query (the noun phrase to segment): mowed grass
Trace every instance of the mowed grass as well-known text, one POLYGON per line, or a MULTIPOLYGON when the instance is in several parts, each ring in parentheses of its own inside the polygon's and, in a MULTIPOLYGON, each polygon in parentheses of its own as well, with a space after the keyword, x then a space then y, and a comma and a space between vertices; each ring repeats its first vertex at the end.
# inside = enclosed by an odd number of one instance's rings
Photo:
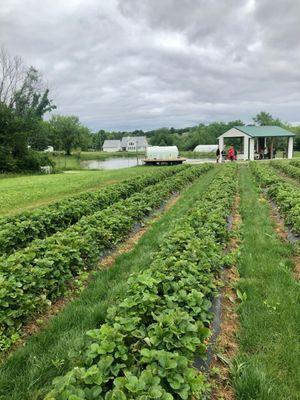
POLYGON ((12 215, 27 209, 32 209, 47 204, 58 201, 63 198, 72 195, 88 190, 95 190, 101 187, 152 171, 156 171, 160 168, 153 167, 141 166, 116 170, 88 171, 76 171, 67 173, 48 175, 32 175, 13 177, 8 177, 4 179, 0 179, 0 215, 12 215))
POLYGON ((76 357, 84 340, 86 331, 100 326, 104 321, 106 314, 107 308, 117 301, 118 296, 126 291, 126 280, 132 272, 142 270, 148 267, 152 260, 152 256, 162 242, 164 235, 171 229, 173 221, 185 214, 206 189, 217 172, 217 168, 202 176, 196 183, 183 191, 181 196, 177 203, 157 221, 153 223, 131 252, 119 256, 114 265, 110 268, 96 272, 90 285, 83 291, 78 299, 70 304, 56 317, 52 320, 44 331, 33 337, 27 342, 26 346, 15 351, 10 357, 0 368, 0 400, 34 400, 41 399, 48 392, 53 378, 67 372, 76 362, 76 357))
POLYGON ((300 286, 292 274, 293 267, 292 246, 280 240, 274 230, 274 224, 270 216, 270 207, 268 203, 260 198, 259 190, 253 180, 247 167, 242 167, 240 184, 241 188, 241 214, 243 221, 242 231, 243 241, 239 269, 241 277, 239 287, 242 293, 246 293, 247 298, 239 308, 240 323, 239 340, 239 352, 233 378, 237 400, 300 400, 300 286))

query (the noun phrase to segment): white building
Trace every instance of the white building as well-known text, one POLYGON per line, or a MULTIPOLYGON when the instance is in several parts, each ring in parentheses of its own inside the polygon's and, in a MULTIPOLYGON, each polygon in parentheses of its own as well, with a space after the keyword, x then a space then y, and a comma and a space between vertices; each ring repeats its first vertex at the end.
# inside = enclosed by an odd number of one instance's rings
POLYGON ((205 153, 216 152, 218 145, 211 144, 209 145, 197 145, 193 151, 196 152, 205 153))
POLYGON ((146 158, 149 160, 175 160, 179 157, 179 152, 177 146, 148 146, 146 154, 146 158))
POLYGON ((146 151, 146 150, 148 146, 147 138, 144 136, 138 136, 134 137, 123 137, 122 140, 121 145, 122 151, 146 151))
POLYGON ((103 144, 103 151, 108 152, 116 152, 121 151, 121 141, 119 140, 105 140, 103 144))
POLYGON ((286 152, 287 158, 293 158, 293 146, 294 134, 287 130, 277 126, 235 126, 220 136, 218 138, 220 151, 222 150, 226 144, 226 138, 240 138, 240 147, 242 150, 242 159, 247 160, 253 160, 260 157, 259 156, 264 149, 267 149, 270 155, 270 158, 273 158, 274 150, 274 138, 286 138, 287 140, 286 152))
MULTIPOLYGON (((47 148, 43 151, 46 152, 50 152, 48 153, 54 152, 54 147, 52 146, 47 146, 47 148)), ((31 147, 29 146, 28 146, 29 148, 31 147)))

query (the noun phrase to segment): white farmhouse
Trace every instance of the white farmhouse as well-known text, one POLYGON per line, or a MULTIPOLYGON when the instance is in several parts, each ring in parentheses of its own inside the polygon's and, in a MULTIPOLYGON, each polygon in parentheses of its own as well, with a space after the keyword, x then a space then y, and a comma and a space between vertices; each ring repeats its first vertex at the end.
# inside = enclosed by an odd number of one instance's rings
POLYGON ((119 140, 105 140, 103 144, 103 151, 108 152, 116 152, 121 151, 121 141, 119 140))
POLYGON ((127 152, 134 151, 146 151, 146 150, 148 146, 147 138, 144 136, 138 136, 134 137, 123 137, 121 143, 122 151, 129 151, 127 152))

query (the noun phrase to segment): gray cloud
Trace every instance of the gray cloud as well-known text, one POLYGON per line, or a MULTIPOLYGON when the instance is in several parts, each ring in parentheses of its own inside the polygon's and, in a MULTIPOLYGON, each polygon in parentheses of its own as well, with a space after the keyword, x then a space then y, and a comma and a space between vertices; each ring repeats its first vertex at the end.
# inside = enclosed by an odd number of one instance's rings
POLYGON ((242 119, 248 122, 254 114, 264 109, 287 121, 299 121, 300 91, 300 2, 292 0, 244 0, 118 0, 103 1, 89 0, 68 0, 57 2, 46 0, 42 3, 36 0, 2 0, 0 8, 0 42, 13 54, 21 55, 26 63, 36 65, 53 89, 52 94, 61 114, 77 114, 83 122, 94 129, 148 129, 161 126, 182 126, 215 120, 242 119))

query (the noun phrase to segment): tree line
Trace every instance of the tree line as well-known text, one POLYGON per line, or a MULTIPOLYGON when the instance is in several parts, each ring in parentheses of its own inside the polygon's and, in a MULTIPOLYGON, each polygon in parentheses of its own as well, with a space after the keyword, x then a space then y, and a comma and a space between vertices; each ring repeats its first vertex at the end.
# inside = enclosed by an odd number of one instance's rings
MULTIPOLYGON (((74 149, 89 150, 101 150, 105 139, 120 139, 124 136, 146 136, 150 145, 176 145, 181 150, 192 150, 199 144, 217 144, 217 137, 235 125, 244 125, 243 121, 239 120, 227 122, 215 122, 177 129, 173 127, 169 128, 165 127, 149 131, 140 130, 111 132, 101 129, 93 133, 89 128, 83 125, 77 116, 68 116, 55 114, 45 121, 45 116, 54 111, 56 107, 50 96, 50 89, 43 79, 38 70, 31 66, 27 68, 20 57, 13 57, 2 47, 0 53, 0 172, 13 172, 39 170, 41 165, 48 165, 52 163, 46 154, 41 151, 52 145, 56 151, 63 151, 69 156, 74 149)), ((300 150, 300 126, 294 127, 263 111, 252 118, 254 123, 260 125, 279 125, 296 133, 295 148, 300 150)), ((276 145, 280 148, 281 142, 276 145)))

